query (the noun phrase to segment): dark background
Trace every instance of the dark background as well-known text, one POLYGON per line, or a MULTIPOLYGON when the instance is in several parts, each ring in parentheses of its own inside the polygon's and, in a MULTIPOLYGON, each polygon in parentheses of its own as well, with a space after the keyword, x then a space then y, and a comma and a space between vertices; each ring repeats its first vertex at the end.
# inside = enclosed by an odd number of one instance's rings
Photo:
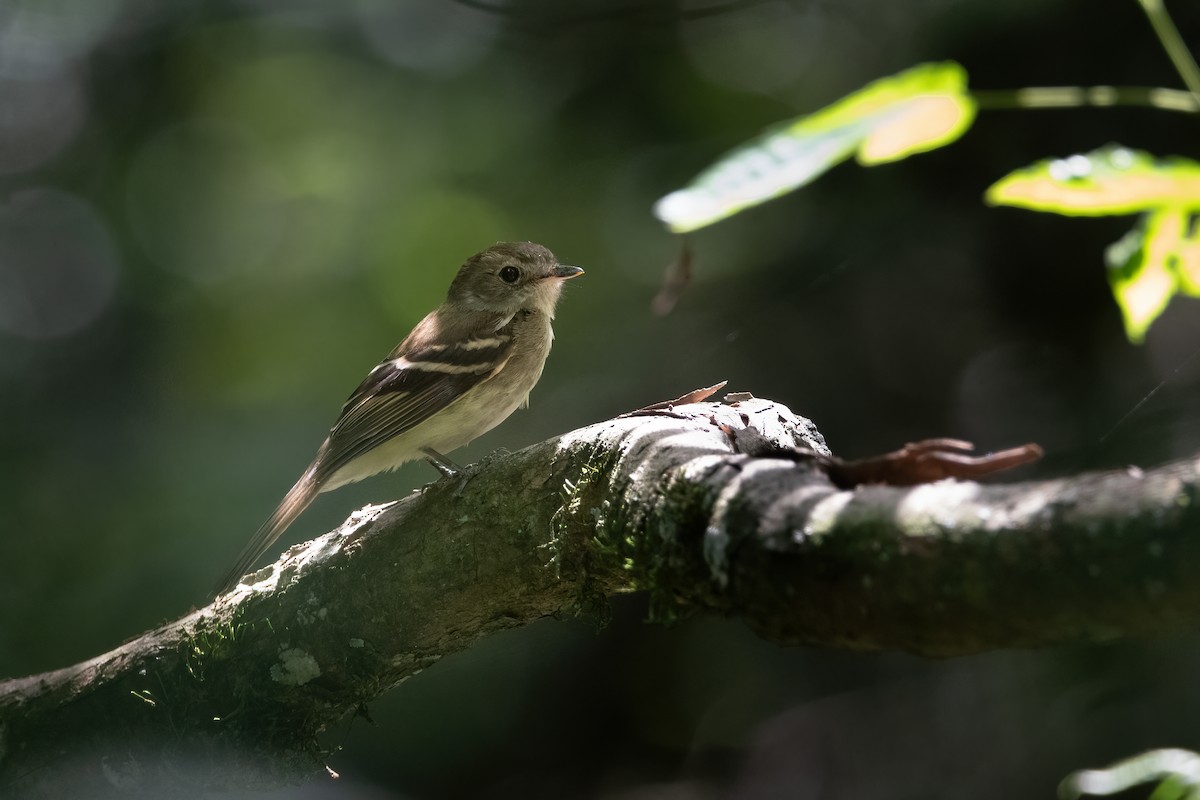
MULTIPOLYGON (((860 457, 927 436, 963 436, 988 449, 1038 440, 1049 454, 1021 479, 1161 461, 1195 452, 1200 440, 1197 301, 1176 299, 1140 347, 1125 342, 1101 255, 1132 219, 1071 219, 982 205, 982 190, 1015 167, 1116 142, 1160 154, 1200 155, 1197 117, 1146 109, 988 112, 952 147, 876 169, 844 165, 800 192, 691 236, 696 278, 671 316, 654 317, 649 304, 679 245, 649 214, 653 202, 764 125, 819 108, 874 79, 928 60, 957 59, 979 89, 1098 84, 1179 86, 1179 80, 1134 0, 745 2, 349 2, 92 0, 74 5, 11 0, 0 11, 0 676, 38 672, 86 659, 205 600, 208 590, 311 457, 348 392, 424 313, 438 303, 461 260, 496 240, 535 239, 586 270, 561 303, 555 349, 529 409, 454 456, 464 462, 551 436, 721 379, 814 418, 837 454, 860 457), (1169 383, 1110 437, 1103 435, 1164 377, 1169 383)), ((344 777, 278 793, 280 797, 971 798, 1049 797, 1064 774, 1155 746, 1197 747, 1196 637, 987 655, 948 662, 770 647, 733 622, 699 618, 670 629, 645 624, 642 598, 618 599, 611 626, 548 620, 451 656, 372 705, 373 725, 360 719, 329 734, 330 765, 344 777)), ((436 476, 425 464, 322 497, 277 548, 327 530, 365 502, 391 499, 436 476)), ((1170 2, 1186 40, 1200 50, 1200 7, 1170 2)))

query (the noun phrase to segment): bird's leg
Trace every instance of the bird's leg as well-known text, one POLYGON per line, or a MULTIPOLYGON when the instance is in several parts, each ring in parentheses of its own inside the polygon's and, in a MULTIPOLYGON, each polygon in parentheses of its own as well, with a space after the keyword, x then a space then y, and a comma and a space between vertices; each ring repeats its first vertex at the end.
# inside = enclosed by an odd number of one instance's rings
POLYGON ((429 447, 421 447, 421 451, 429 462, 446 478, 459 478, 452 496, 457 497, 464 489, 468 481, 468 475, 454 462, 445 456, 429 447))
POLYGON ((448 458, 430 447, 423 447, 419 449, 425 456, 426 460, 440 472, 445 478, 452 478, 458 476, 461 472, 461 468, 448 458))

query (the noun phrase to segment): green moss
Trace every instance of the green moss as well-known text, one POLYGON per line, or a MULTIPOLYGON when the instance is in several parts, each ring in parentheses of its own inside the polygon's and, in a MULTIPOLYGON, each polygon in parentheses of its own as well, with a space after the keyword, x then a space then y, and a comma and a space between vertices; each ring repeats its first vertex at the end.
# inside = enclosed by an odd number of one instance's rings
POLYGON ((699 537, 704 530, 708 512, 715 497, 707 487, 679 477, 676 472, 661 477, 654 486, 625 487, 613 496, 624 497, 632 492, 656 498, 649 510, 640 502, 619 503, 608 515, 607 537, 604 541, 615 566, 624 576, 628 589, 649 592, 649 617, 652 622, 671 624, 691 615, 695 606, 688 598, 693 595, 696 585, 692 578, 699 537))
POLYGON ((619 553, 612 539, 611 504, 603 499, 609 490, 607 486, 615 458, 613 454, 585 446, 572 455, 572 460, 581 464, 578 475, 564 480, 561 493, 562 501, 552 516, 550 536, 542 548, 547 554, 546 567, 554 569, 556 577, 576 577, 578 582, 577 599, 567 615, 592 619, 600 626, 605 625, 610 617, 607 595, 610 585, 611 564, 619 553))
POLYGON ((671 624, 691 615, 697 606, 697 598, 711 589, 712 575, 697 556, 716 492, 702 483, 680 477, 677 471, 668 472, 649 485, 613 477, 620 454, 593 450, 573 454, 573 461, 583 464, 577 476, 563 483, 562 503, 553 516, 551 538, 545 547, 549 555, 548 564, 561 576, 579 576, 579 595, 574 610, 578 615, 607 617, 607 595, 620 592, 648 591, 651 621, 671 624), (648 509, 644 499, 653 499, 648 509))
MULTIPOLYGON (((193 679, 201 682, 205 680, 206 665, 213 660, 223 660, 234 649, 240 637, 254 628, 255 623, 245 621, 245 612, 242 605, 234 608, 229 618, 210 625, 203 623, 182 636, 179 641, 176 650, 187 672, 193 679)), ((269 619, 264 622, 269 626, 269 619)))

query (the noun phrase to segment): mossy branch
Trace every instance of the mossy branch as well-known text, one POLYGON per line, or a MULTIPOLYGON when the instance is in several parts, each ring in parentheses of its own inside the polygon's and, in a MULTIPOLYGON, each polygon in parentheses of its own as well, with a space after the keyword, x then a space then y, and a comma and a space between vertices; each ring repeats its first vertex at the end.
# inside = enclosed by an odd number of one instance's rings
POLYGON ((444 480, 396 503, 361 510, 339 529, 293 549, 234 593, 92 660, 60 671, 0 683, 0 796, 166 796, 170 786, 273 784, 320 769, 320 732, 397 684, 485 635, 551 615, 603 612, 607 595, 649 591, 654 617, 665 621, 702 610, 740 618, 770 641, 950 656, 998 648, 1103 639, 1195 624, 1200 613, 1198 463, 1185 461, 1154 470, 1081 475, 1070 479, 989 486, 951 480, 909 489, 878 487, 839 492, 814 463, 736 454, 721 426, 752 427, 775 444, 825 450, 812 423, 769 401, 748 400, 732 405, 704 403, 604 422, 469 468, 466 484, 444 480))

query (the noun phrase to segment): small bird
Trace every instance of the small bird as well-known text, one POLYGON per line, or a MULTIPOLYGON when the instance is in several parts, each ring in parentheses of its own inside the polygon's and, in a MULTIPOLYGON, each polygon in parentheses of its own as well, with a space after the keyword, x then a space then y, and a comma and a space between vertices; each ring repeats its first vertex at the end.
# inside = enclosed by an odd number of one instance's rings
POLYGON ((446 476, 455 475, 456 468, 442 453, 457 449, 496 426, 528 401, 529 394, 540 377, 553 340, 551 323, 565 280, 584 273, 580 267, 560 265, 552 252, 537 243, 498 243, 469 258, 459 269, 444 303, 424 318, 360 384, 347 401, 311 464, 248 543, 233 567, 218 586, 217 595, 229 590, 319 494, 424 457, 446 476))

